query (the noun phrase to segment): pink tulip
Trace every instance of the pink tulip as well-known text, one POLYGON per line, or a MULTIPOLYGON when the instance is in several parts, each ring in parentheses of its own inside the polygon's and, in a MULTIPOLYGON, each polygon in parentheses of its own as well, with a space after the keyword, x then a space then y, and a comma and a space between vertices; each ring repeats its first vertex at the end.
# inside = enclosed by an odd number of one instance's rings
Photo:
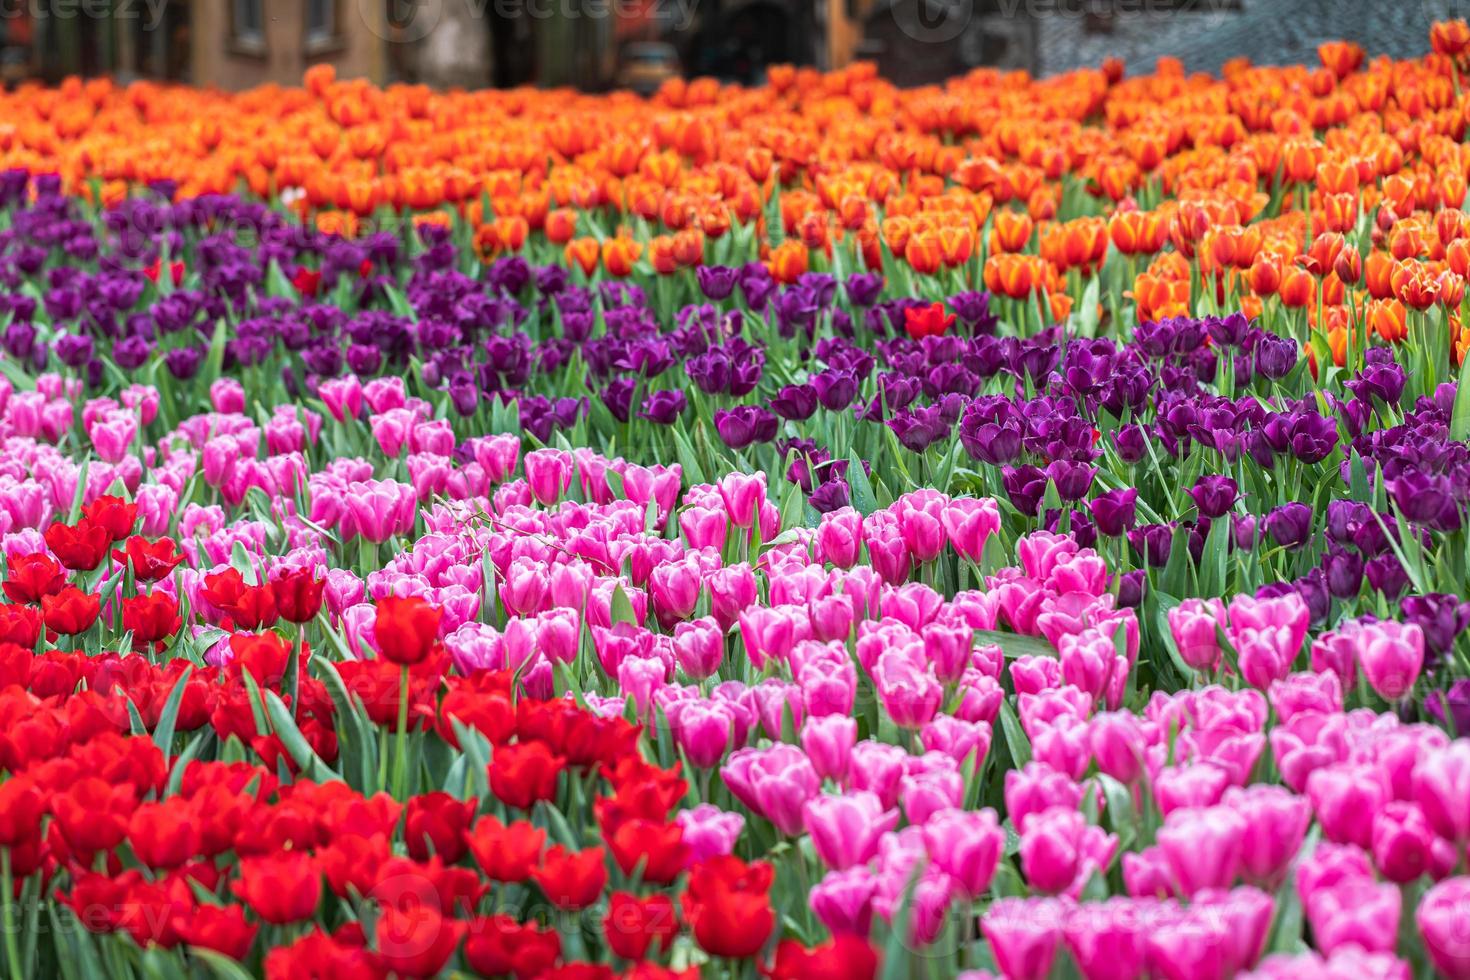
POLYGON ((1169 814, 1157 836, 1158 844, 1180 894, 1188 897, 1204 889, 1226 889, 1234 883, 1241 863, 1242 843, 1246 828, 1244 821, 1235 810, 1223 806, 1182 808, 1169 814))
POLYGON ((999 507, 992 498, 953 498, 945 505, 940 514, 940 519, 952 546, 961 557, 977 563, 982 559, 988 539, 999 531, 1000 525, 999 507))
POLYGON ((355 376, 350 374, 342 377, 322 380, 318 385, 317 394, 333 418, 340 423, 349 418, 355 418, 360 414, 363 402, 361 381, 355 376))
POLYGON ((862 515, 852 508, 846 507, 823 514, 815 535, 815 555, 818 560, 843 569, 850 568, 857 563, 862 545, 862 515))
POLYGON ((533 616, 546 608, 547 576, 545 565, 530 558, 520 557, 512 562, 499 586, 499 597, 507 612, 515 616, 533 616))
POLYGON ((1284 596, 1261 599, 1243 594, 1232 599, 1229 609, 1229 631, 1233 637, 1240 630, 1287 630, 1280 643, 1283 654, 1288 660, 1294 658, 1302 646, 1310 626, 1310 611, 1301 596, 1293 592, 1284 596))
POLYGON ((1446 980, 1470 980, 1470 929, 1466 928, 1470 920, 1470 877, 1460 876, 1443 881, 1425 893, 1416 911, 1416 922, 1427 953, 1434 966, 1446 980))
POLYGON ((1131 980, 1143 974, 1147 958, 1147 921, 1136 903, 1129 899, 1113 898, 1104 902, 1079 905, 1067 916, 1064 928, 1065 939, 1083 980, 1131 980))
POLYGON ((520 439, 514 435, 504 434, 500 435, 482 437, 471 442, 471 449, 475 460, 483 469, 489 482, 497 484, 501 483, 511 478, 516 469, 520 454, 521 446, 520 439))
POLYGON ((873 683, 885 711, 894 724, 901 728, 920 729, 933 718, 943 698, 943 689, 930 668, 908 650, 900 648, 886 651, 879 656, 873 671, 873 683))
POLYGON ((372 434, 383 454, 391 458, 396 457, 408 447, 412 431, 417 419, 413 412, 404 408, 399 408, 371 416, 369 421, 372 434))
POLYGON ((879 838, 896 827, 899 817, 897 810, 885 810, 877 796, 870 792, 856 792, 842 795, 827 794, 814 797, 804 805, 804 821, 817 856, 832 870, 842 870, 867 863, 876 854, 879 838))
POLYGON ((854 935, 866 938, 870 932, 873 900, 878 884, 876 875, 866 867, 854 867, 844 871, 831 871, 811 889, 808 902, 816 918, 834 935, 854 935))
POLYGON ((210 390, 210 398, 215 411, 224 414, 239 413, 244 411, 245 403, 245 393, 243 385, 234 379, 220 378, 211 383, 210 390))
POLYGON ((1316 769, 1307 780, 1307 793, 1326 838, 1337 843, 1351 843, 1365 848, 1371 845, 1373 819, 1390 799, 1389 788, 1381 772, 1375 768, 1349 763, 1341 763, 1316 769))
MULTIPOLYGON (((1100 701, 1108 690, 1115 671, 1120 665, 1113 639, 1094 629, 1088 629, 1078 634, 1061 637, 1058 647, 1062 681, 1078 688, 1100 701)), ((1121 660, 1122 673, 1126 676, 1128 666, 1126 660, 1121 660)))
POLYGON ((407 404, 406 387, 403 377, 389 376, 371 380, 364 385, 363 396, 372 411, 379 413, 403 407, 407 404))
MULTIPOLYGON (((1433 870, 1435 864, 1434 855, 1436 842, 1446 843, 1436 836, 1417 803, 1396 800, 1388 803, 1372 818, 1371 847, 1375 864, 1383 877, 1390 881, 1402 884, 1417 880, 1420 876, 1433 870)), ((1452 847, 1450 867, 1454 867, 1452 847)))
POLYGON ((863 537, 868 553, 869 563, 884 582, 890 585, 899 585, 906 581, 912 570, 913 560, 896 519, 888 511, 876 511, 863 519, 863 537))
POLYGON ((680 810, 674 818, 683 831, 683 843, 690 848, 692 865, 711 858, 731 854, 745 824, 744 818, 736 813, 725 811, 706 802, 692 807, 680 810))
POLYGON ((1135 898, 1166 898, 1174 896, 1176 890, 1169 866, 1159 847, 1148 847, 1138 852, 1124 853, 1122 860, 1123 879, 1128 895, 1135 898))
POLYGON ((722 551, 726 540, 728 518, 724 510, 697 506, 684 509, 679 516, 679 524, 680 530, 689 546, 696 549, 712 548, 716 551, 722 551))
POLYGON ((1013 686, 1018 694, 1036 694, 1048 689, 1062 685, 1062 675, 1060 662, 1056 657, 1024 655, 1011 662, 1010 671, 1013 686))
POLYGON ((1143 772, 1145 751, 1147 746, 1147 734, 1135 715, 1126 710, 1099 714, 1093 717, 1089 725, 1088 735, 1090 751, 1101 772, 1126 785, 1131 785, 1138 781, 1143 772))
POLYGON ((1355 881, 1374 882, 1374 872, 1369 855, 1360 847, 1322 842, 1298 862, 1296 870, 1296 883, 1299 896, 1304 907, 1311 908, 1318 894, 1355 881))
POLYGON ((857 726, 855 719, 847 716, 832 714, 808 719, 801 730, 801 744, 819 777, 841 783, 845 781, 851 766, 852 751, 856 740, 857 726))
POLYGON ((548 506, 556 502, 570 487, 573 463, 571 455, 563 450, 541 449, 526 454, 523 463, 527 482, 536 501, 544 506, 548 506))
POLYGON ((951 876, 962 893, 972 900, 985 894, 997 868, 1005 846, 1006 835, 999 825, 994 811, 988 808, 976 811, 957 809, 937 811, 923 825, 924 841, 930 860, 938 869, 951 876))
POLYGON ((1032 816, 1021 834, 1019 854, 1022 871, 1033 890, 1052 895, 1065 893, 1077 898, 1092 873, 1106 869, 1118 844, 1117 838, 1088 823, 1080 811, 1064 807, 1053 807, 1032 816))
POLYGON ((705 617, 676 624, 673 637, 676 658, 679 667, 691 680, 699 681, 711 676, 718 670, 724 655, 724 635, 712 618, 705 617))
POLYGON ((702 577, 697 560, 691 557, 682 561, 664 563, 655 568, 649 578, 649 590, 655 613, 660 625, 666 629, 672 628, 674 624, 686 619, 692 614, 700 596, 702 577))
POLYGON ((1228 774, 1220 767, 1210 763, 1202 762, 1164 769, 1154 778, 1154 791, 1155 801, 1161 813, 1166 816, 1176 810, 1193 807, 1212 807, 1220 801, 1229 784, 1228 774))
MULTIPOLYGON (((731 733, 734 722, 732 710, 721 702, 696 699, 672 703, 666 710, 669 725, 681 750, 696 769, 708 769, 717 765, 730 747, 731 733)), ((635 658, 623 661, 625 666, 635 658)))
POLYGON ((1334 713, 1343 711, 1342 685, 1338 674, 1332 671, 1319 672, 1315 671, 1292 674, 1271 684, 1268 690, 1268 698, 1280 721, 1288 722, 1296 715, 1306 711, 1334 713))
POLYGON ((1218 599, 1198 599, 1190 598, 1168 610, 1166 616, 1177 649, 1183 662, 1196 670, 1211 671, 1217 667, 1220 659, 1220 649, 1217 630, 1225 624, 1224 608, 1218 599))
POLYGON ((754 571, 748 564, 741 563, 724 567, 710 574, 706 579, 711 601, 711 613, 723 628, 727 629, 738 621, 742 612, 753 607, 756 601, 758 588, 754 571))
POLYGON ((744 748, 732 753, 721 768, 723 780, 734 796, 751 811, 771 821, 781 833, 794 837, 802 831, 804 805, 819 792, 820 779, 804 753, 796 746, 778 743, 766 749, 744 748))
POLYGON ((581 618, 576 609, 557 607, 540 612, 536 617, 538 643, 541 650, 552 662, 571 663, 579 653, 581 638, 581 618))
POLYGON ((1317 891, 1306 909, 1316 947, 1328 955, 1342 947, 1354 945, 1367 952, 1391 952, 1396 948, 1402 905, 1402 893, 1396 885, 1365 880, 1355 880, 1317 891))
POLYGON ((922 826, 932 814, 960 806, 964 796, 964 780, 951 759, 940 753, 928 753, 943 760, 947 765, 905 775, 900 784, 900 793, 905 816, 911 825, 922 826))
POLYGON ((1029 900, 1017 898, 1002 898, 991 904, 981 920, 981 930, 991 944, 996 964, 1008 980, 1044 980, 1050 973, 1062 935, 1062 927, 1065 917, 1063 904, 1054 900, 1029 900))
POLYGON ((1013 824, 1019 832, 1024 832, 1030 818, 1034 815, 1056 806, 1074 808, 1080 804, 1083 793, 1082 787, 1063 773, 1037 762, 1031 762, 1020 769, 1006 771, 1004 790, 1006 810, 1013 824))
POLYGON ((1259 960, 1265 948, 1275 911, 1275 902, 1272 895, 1250 886, 1242 886, 1226 891, 1204 891, 1195 896, 1191 908, 1202 914, 1218 916, 1225 926, 1224 958, 1227 972, 1233 973, 1250 967, 1259 960))
POLYGON ((1380 696, 1389 701, 1400 701, 1411 691, 1423 665, 1424 655, 1424 634, 1419 624, 1405 624, 1393 621, 1385 621, 1366 625, 1353 635, 1358 661, 1369 684, 1380 696))
POLYGON ((1272 683, 1281 680, 1290 673, 1295 655, 1290 627, 1278 626, 1258 629, 1247 627, 1232 629, 1231 639, 1236 648, 1241 674, 1247 683, 1261 690, 1267 690, 1272 683))
POLYGON ((1149 969, 1148 975, 1159 980, 1229 980, 1232 967, 1229 961, 1231 938, 1224 917, 1211 912, 1187 910, 1176 916, 1162 918, 1152 923, 1147 937, 1149 969))
POLYGON ((1362 627, 1353 621, 1345 621, 1337 630, 1324 632, 1314 640, 1311 647, 1310 663, 1313 673, 1333 673, 1338 677, 1345 692, 1350 693, 1355 689, 1357 677, 1357 645, 1353 635, 1362 627))
POLYGON ((1031 735, 1033 757, 1037 760, 1067 774, 1074 779, 1080 780, 1086 773, 1091 760, 1091 752, 1086 721, 1076 716, 1068 715, 1034 726, 1031 735))
POLYGON ((899 746, 870 740, 865 740, 856 744, 851 751, 849 777, 853 789, 870 790, 877 794, 886 809, 897 805, 900 787, 909 759, 909 754, 899 746))
POLYGON ((1021 538, 1017 543, 1017 552, 1026 575, 1039 582, 1044 582, 1049 578, 1055 566, 1078 552, 1079 548, 1074 539, 1069 536, 1043 531, 1036 531, 1021 538))
POLYGON ((1288 866, 1301 848, 1312 814, 1307 800, 1279 786, 1258 784, 1243 788, 1233 786, 1224 793, 1223 803, 1241 816, 1245 826, 1241 841, 1240 867, 1242 878, 1263 888, 1277 888, 1285 877, 1288 866))
POLYGON ((904 545, 915 560, 922 563, 932 561, 941 553, 947 543, 944 528, 938 516, 921 509, 914 508, 902 511, 899 521, 899 529, 904 545))
POLYGON ((753 474, 731 473, 722 478, 718 485, 719 494, 732 525, 741 528, 751 528, 756 519, 759 506, 766 498, 767 490, 765 473, 753 474))
POLYGON ((1463 851, 1470 838, 1470 740, 1457 739, 1447 747, 1430 753, 1418 761, 1413 770, 1413 796, 1422 807, 1429 823, 1439 835, 1450 841, 1463 851))
POLYGON ((920 740, 926 751, 941 752, 962 766, 973 756, 975 766, 983 763, 991 743, 992 731, 988 721, 970 722, 946 715, 939 715, 920 730, 920 740))

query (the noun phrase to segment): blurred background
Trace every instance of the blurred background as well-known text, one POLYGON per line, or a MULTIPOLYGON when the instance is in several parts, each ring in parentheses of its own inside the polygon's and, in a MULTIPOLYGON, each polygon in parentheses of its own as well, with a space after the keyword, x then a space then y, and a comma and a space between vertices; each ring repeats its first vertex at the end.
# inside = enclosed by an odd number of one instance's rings
POLYGON ((340 76, 451 87, 572 86, 593 92, 624 86, 647 94, 671 76, 712 76, 728 81, 758 85, 771 64, 797 64, 831 70, 857 60, 876 61, 884 75, 902 86, 926 84, 985 65, 1049 75, 1119 56, 1135 69, 1150 68, 1160 56, 1177 57, 1188 71, 1218 72, 1225 60, 1243 56, 1261 64, 1312 62, 1318 42, 1340 38, 1360 43, 1371 56, 1414 57, 1427 50, 1427 30, 1434 20, 1470 15, 1470 0, 0 0, 0 77, 8 85, 80 75, 157 79, 230 89, 297 82, 312 64, 331 63, 340 76))

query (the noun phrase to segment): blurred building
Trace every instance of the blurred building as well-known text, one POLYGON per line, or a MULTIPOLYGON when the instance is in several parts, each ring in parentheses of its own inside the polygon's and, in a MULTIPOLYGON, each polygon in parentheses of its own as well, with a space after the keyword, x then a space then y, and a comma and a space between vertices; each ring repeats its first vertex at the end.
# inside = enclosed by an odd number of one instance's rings
POLYGON ((1218 71, 1226 59, 1244 55, 1261 64, 1311 61, 1317 43, 1338 37, 1358 42, 1371 54, 1405 58, 1423 53, 1430 22, 1466 13, 1470 0, 87 0, 87 3, 0 2, 0 77, 11 83, 28 77, 54 81, 71 74, 159 78, 239 90, 267 82, 294 83, 311 64, 332 63, 340 76, 466 87, 532 85, 606 89, 618 84, 649 92, 670 75, 707 76, 758 85, 775 63, 837 68, 860 58, 877 62, 883 75, 903 85, 928 84, 984 65, 1049 74, 1117 57, 1142 70, 1162 56, 1177 57, 1189 71, 1218 71))

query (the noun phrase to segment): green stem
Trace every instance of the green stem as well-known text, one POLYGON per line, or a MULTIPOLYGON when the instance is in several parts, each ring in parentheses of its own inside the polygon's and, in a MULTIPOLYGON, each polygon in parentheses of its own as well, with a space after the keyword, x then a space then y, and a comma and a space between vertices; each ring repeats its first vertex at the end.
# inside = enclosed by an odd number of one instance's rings
POLYGON ((11 851, 10 847, 0 847, 0 888, 4 888, 0 900, 3 904, 0 909, 3 914, 4 942, 8 969, 11 980, 21 980, 22 974, 17 939, 17 931, 14 921, 14 896, 11 851))
POLYGON ((400 669, 399 701, 395 737, 395 753, 393 773, 393 794, 395 799, 406 800, 404 782, 406 778, 406 744, 409 689, 409 667, 403 664, 400 669))

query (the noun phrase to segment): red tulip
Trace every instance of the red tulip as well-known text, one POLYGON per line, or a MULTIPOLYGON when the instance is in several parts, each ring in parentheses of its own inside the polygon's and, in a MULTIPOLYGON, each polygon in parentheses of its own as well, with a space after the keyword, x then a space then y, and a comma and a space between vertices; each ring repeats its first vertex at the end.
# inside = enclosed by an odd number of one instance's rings
POLYGON ((519 980, 539 976, 552 968, 561 957, 561 937, 552 929, 529 923, 522 926, 508 915, 498 914, 477 919, 471 923, 469 937, 465 945, 465 960, 474 971, 485 976, 513 975, 519 980))
POLYGON ((93 524, 101 527, 106 531, 110 543, 123 540, 131 533, 136 523, 138 506, 114 495, 104 495, 95 499, 83 508, 83 516, 93 524))
POLYGON ((200 905, 177 923, 176 928, 183 942, 195 947, 214 951, 237 961, 243 961, 248 955, 259 928, 257 924, 247 922, 242 906, 224 906, 200 905))
POLYGON ((493 816, 483 816, 474 826, 473 830, 466 835, 466 843, 477 864, 491 880, 507 883, 519 883, 529 880, 532 869, 536 864, 546 840, 546 833, 526 821, 517 821, 507 826, 493 816))
POLYGON ((689 847, 684 843, 682 827, 677 823, 664 823, 643 819, 630 819, 610 829, 604 826, 604 838, 619 868, 627 875, 632 875, 641 864, 643 881, 653 884, 671 884, 685 868, 689 857, 689 847))
POLYGON ((242 574, 238 569, 230 568, 222 572, 206 576, 201 594, 206 601, 228 615, 236 628, 250 630, 267 628, 279 618, 273 590, 270 586, 251 585, 245 582, 242 574))
POLYGON ((421 905, 403 909, 389 905, 380 910, 375 926, 375 944, 379 962, 400 977, 413 978, 437 975, 458 947, 465 934, 467 923, 444 918, 433 908, 421 905))
POLYGON ((232 885, 233 894, 247 904, 262 920, 275 925, 282 925, 308 919, 314 915, 321 896, 321 871, 311 857, 298 852, 283 852, 277 855, 242 858, 239 863, 239 878, 232 885))
POLYGON ((135 857, 152 870, 176 868, 197 856, 201 841, 197 827, 195 809, 180 797, 173 797, 163 802, 142 804, 133 813, 129 823, 128 838, 135 857))
POLYGON ((672 898, 665 893, 655 893, 642 899, 628 892, 614 892, 610 897, 608 913, 603 924, 608 946, 618 957, 635 962, 644 959, 650 947, 656 944, 660 952, 667 952, 679 930, 679 924, 672 898))
POLYGON ((866 938, 848 934, 835 935, 828 943, 807 949, 795 940, 784 940, 777 947, 774 963, 766 975, 770 980, 871 980, 876 975, 879 963, 878 955, 866 938))
POLYGON ((107 530, 101 525, 84 518, 73 526, 57 523, 52 524, 44 533, 44 538, 49 549, 66 568, 73 570, 91 571, 98 567, 107 553, 112 541, 107 530))
POLYGON ((99 595, 86 593, 73 586, 68 586, 57 594, 43 596, 41 600, 42 617, 46 628, 58 634, 70 636, 85 632, 95 623, 100 613, 101 600, 99 595))
POLYGON ((763 862, 748 864, 732 855, 707 859, 691 871, 685 893, 681 898, 685 917, 691 925, 696 942, 710 955, 738 959, 754 957, 764 945, 774 928, 775 921, 768 894, 774 877, 771 866, 763 862))
POLYGON ((953 324, 956 318, 955 314, 946 314, 943 303, 937 302, 930 305, 919 307, 908 307, 905 311, 905 328, 910 337, 917 340, 927 336, 943 336, 953 324))
POLYGON ((565 760, 555 754, 541 741, 500 746, 495 749, 488 767, 489 785, 494 795, 508 806, 519 809, 529 809, 537 800, 553 800, 556 795, 557 779, 565 765, 565 760))
POLYGON ((282 618, 292 623, 303 624, 315 618, 322 606, 326 579, 318 577, 313 569, 298 569, 287 573, 271 583, 276 605, 282 618))
POLYGON ((124 550, 112 552, 112 557, 121 564, 131 564, 134 575, 139 581, 150 582, 164 578, 178 565, 184 561, 184 556, 177 553, 173 539, 163 538, 151 543, 141 536, 134 535, 127 539, 124 550))
POLYGON ((467 849, 464 839, 475 813, 477 801, 461 801, 444 792, 437 791, 411 798, 406 806, 405 837, 409 855, 416 860, 423 861, 434 855, 451 864, 457 862, 467 849))
POLYGON ((33 607, 4 604, 0 604, 0 643, 10 643, 30 650, 35 648, 40 638, 43 622, 41 612, 33 607))
POLYGON ((66 584, 66 573, 58 563, 47 554, 37 553, 7 557, 7 573, 3 588, 5 595, 13 602, 21 604, 31 604, 39 602, 42 597, 59 592, 66 584))
POLYGON ((373 635, 380 657, 396 664, 410 665, 419 663, 426 659, 435 642, 442 614, 440 610, 420 597, 415 596, 405 598, 389 597, 378 602, 373 635))
POLYGON ((605 852, 601 847, 573 852, 558 844, 543 855, 541 867, 532 871, 531 876, 548 900, 558 908, 568 910, 586 909, 597 901, 606 885, 608 877, 605 862, 605 852))
POLYGON ((159 643, 179 630, 182 624, 176 601, 164 593, 156 592, 150 594, 124 598, 122 604, 124 629, 132 633, 135 647, 140 647, 149 643, 159 643))
POLYGON ((43 797, 33 778, 22 773, 0 783, 0 846, 13 848, 39 837, 40 824, 43 808, 43 797))

